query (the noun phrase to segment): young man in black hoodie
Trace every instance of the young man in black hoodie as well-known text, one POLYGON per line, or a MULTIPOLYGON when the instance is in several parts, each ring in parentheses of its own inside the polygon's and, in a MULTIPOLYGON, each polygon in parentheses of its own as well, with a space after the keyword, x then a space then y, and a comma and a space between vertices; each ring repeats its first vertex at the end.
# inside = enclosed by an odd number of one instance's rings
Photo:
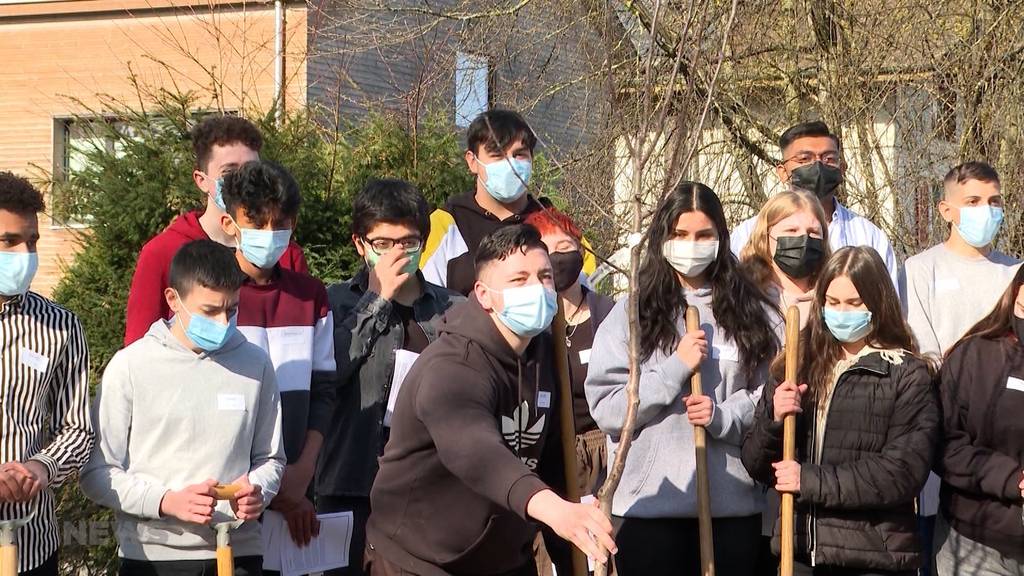
MULTIPOLYGON (((434 211, 430 218, 431 232, 424 245, 421 264, 424 277, 428 282, 446 287, 467 296, 473 291, 476 279, 474 261, 481 242, 484 237, 504 226, 523 223, 527 216, 544 208, 545 199, 537 199, 528 193, 537 138, 525 119, 518 113, 507 110, 492 110, 480 114, 471 124, 466 133, 467 147, 464 157, 469 170, 476 177, 475 190, 449 198, 445 206, 434 211)), ((589 274, 595 270, 596 260, 587 241, 583 239, 584 273, 589 274)))
POLYGON ((550 335, 545 332, 557 308, 550 260, 539 233, 530 226, 510 225, 483 239, 475 259, 476 279, 470 301, 456 306, 446 314, 440 337, 425 350, 407 376, 394 411, 391 433, 371 495, 371 514, 367 530, 366 564, 371 576, 400 574, 529 576, 536 573, 531 547, 540 521, 602 563, 615 548, 609 522, 595 506, 571 503, 557 496, 549 485, 562 483, 557 401, 552 379, 541 376, 552 370, 550 335))

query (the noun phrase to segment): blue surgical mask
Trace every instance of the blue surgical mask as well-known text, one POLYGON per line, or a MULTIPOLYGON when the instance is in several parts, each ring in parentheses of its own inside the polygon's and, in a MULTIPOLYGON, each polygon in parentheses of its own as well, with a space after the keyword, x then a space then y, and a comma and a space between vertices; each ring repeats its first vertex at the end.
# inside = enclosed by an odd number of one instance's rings
POLYGON ((960 208, 960 223, 956 226, 962 239, 970 245, 977 248, 987 247, 992 242, 999 230, 1003 221, 1003 208, 988 206, 966 206, 960 208))
POLYGON ((223 199, 223 194, 222 190, 223 186, 223 177, 216 179, 215 184, 215 192, 213 198, 215 205, 219 207, 222 211, 226 211, 226 207, 225 203, 223 199))
POLYGON ((504 307, 498 314, 499 320, 514 333, 522 337, 533 337, 547 329, 553 320, 557 307, 557 296, 555 292, 546 288, 540 283, 502 289, 504 307))
MULTIPOLYGON (((227 324, 223 324, 207 317, 189 312, 178 295, 182 309, 189 318, 188 326, 183 326, 185 334, 196 346, 207 352, 213 352, 223 347, 237 329, 237 313, 231 316, 227 324)), ((180 315, 177 322, 181 322, 180 315)))
MULTIPOLYGON (((416 250, 406 251, 406 256, 410 259, 409 263, 402 268, 401 272, 407 274, 413 274, 418 270, 422 254, 422 248, 417 248, 416 250)), ((375 267, 381 258, 368 244, 364 242, 365 250, 365 258, 368 266, 371 268, 375 267)))
POLYGON ((477 160, 487 178, 483 183, 489 194, 497 201, 503 203, 508 203, 518 200, 525 192, 532 173, 532 161, 509 158, 503 158, 489 164, 482 163, 478 158, 477 160))
POLYGON ((265 269, 273 267, 277 263, 288 247, 292 233, 292 229, 278 230, 261 230, 239 227, 241 238, 238 246, 246 260, 258 268, 265 269))
POLYGON ((868 335, 871 329, 872 312, 865 310, 840 311, 825 307, 823 311, 823 318, 829 330, 837 340, 847 343, 859 341, 868 335))
POLYGON ((34 252, 0 252, 0 294, 7 296, 14 296, 23 294, 27 292, 38 268, 38 254, 34 252))

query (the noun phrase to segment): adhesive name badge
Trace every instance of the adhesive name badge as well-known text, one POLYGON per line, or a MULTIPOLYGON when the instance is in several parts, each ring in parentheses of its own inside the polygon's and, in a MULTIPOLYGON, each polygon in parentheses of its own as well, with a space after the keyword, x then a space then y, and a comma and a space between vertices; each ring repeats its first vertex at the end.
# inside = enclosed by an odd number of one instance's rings
POLYGON ((1006 386, 1008 390, 1009 389, 1024 392, 1024 380, 1014 377, 1008 377, 1006 386))
POLYGON ((309 329, 304 327, 287 327, 282 330, 282 342, 289 344, 295 344, 303 342, 309 329))
POLYGON ((738 350, 735 346, 727 345, 711 346, 711 354, 712 358, 717 360, 739 362, 739 354, 738 350))
POLYGON ((936 293, 940 293, 954 291, 960 289, 960 284, 958 278, 943 278, 935 280, 934 287, 936 293))
POLYGON ((49 358, 43 355, 31 350, 26 347, 20 347, 20 362, 26 366, 38 372, 45 373, 48 367, 49 358))
POLYGON ((223 411, 245 411, 245 397, 241 394, 218 394, 218 410, 223 411))
POLYGON ((579 358, 580 364, 585 365, 589 364, 589 360, 591 355, 591 349, 588 349, 579 351, 579 358))
POLYGON ((547 391, 538 392, 537 404, 538 408, 550 408, 551 402, 551 393, 547 391))

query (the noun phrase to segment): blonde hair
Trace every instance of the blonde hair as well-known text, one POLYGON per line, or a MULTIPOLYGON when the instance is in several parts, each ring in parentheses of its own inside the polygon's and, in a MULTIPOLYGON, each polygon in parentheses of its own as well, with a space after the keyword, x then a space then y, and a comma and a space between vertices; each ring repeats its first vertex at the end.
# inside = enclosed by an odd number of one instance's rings
MULTIPOLYGON (((792 189, 778 193, 768 200, 759 212, 751 237, 740 253, 740 259, 752 279, 762 290, 766 290, 774 284, 773 254, 770 248, 769 230, 779 222, 798 212, 809 211, 816 217, 821 226, 824 253, 822 263, 828 260, 830 253, 828 238, 828 223, 823 209, 818 199, 812 194, 802 190, 792 189)), ((816 273, 809 278, 812 283, 818 278, 816 273)))

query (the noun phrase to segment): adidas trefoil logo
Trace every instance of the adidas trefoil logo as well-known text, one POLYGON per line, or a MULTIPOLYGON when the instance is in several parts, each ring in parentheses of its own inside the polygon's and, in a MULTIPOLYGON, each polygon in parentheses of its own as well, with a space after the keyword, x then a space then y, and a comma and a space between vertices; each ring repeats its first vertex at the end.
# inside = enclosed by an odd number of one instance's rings
POLYGON ((524 401, 514 413, 512 417, 502 416, 501 420, 502 434, 507 444, 516 451, 532 446, 538 442, 544 429, 546 416, 542 414, 533 425, 529 426, 530 413, 528 402, 524 401))

